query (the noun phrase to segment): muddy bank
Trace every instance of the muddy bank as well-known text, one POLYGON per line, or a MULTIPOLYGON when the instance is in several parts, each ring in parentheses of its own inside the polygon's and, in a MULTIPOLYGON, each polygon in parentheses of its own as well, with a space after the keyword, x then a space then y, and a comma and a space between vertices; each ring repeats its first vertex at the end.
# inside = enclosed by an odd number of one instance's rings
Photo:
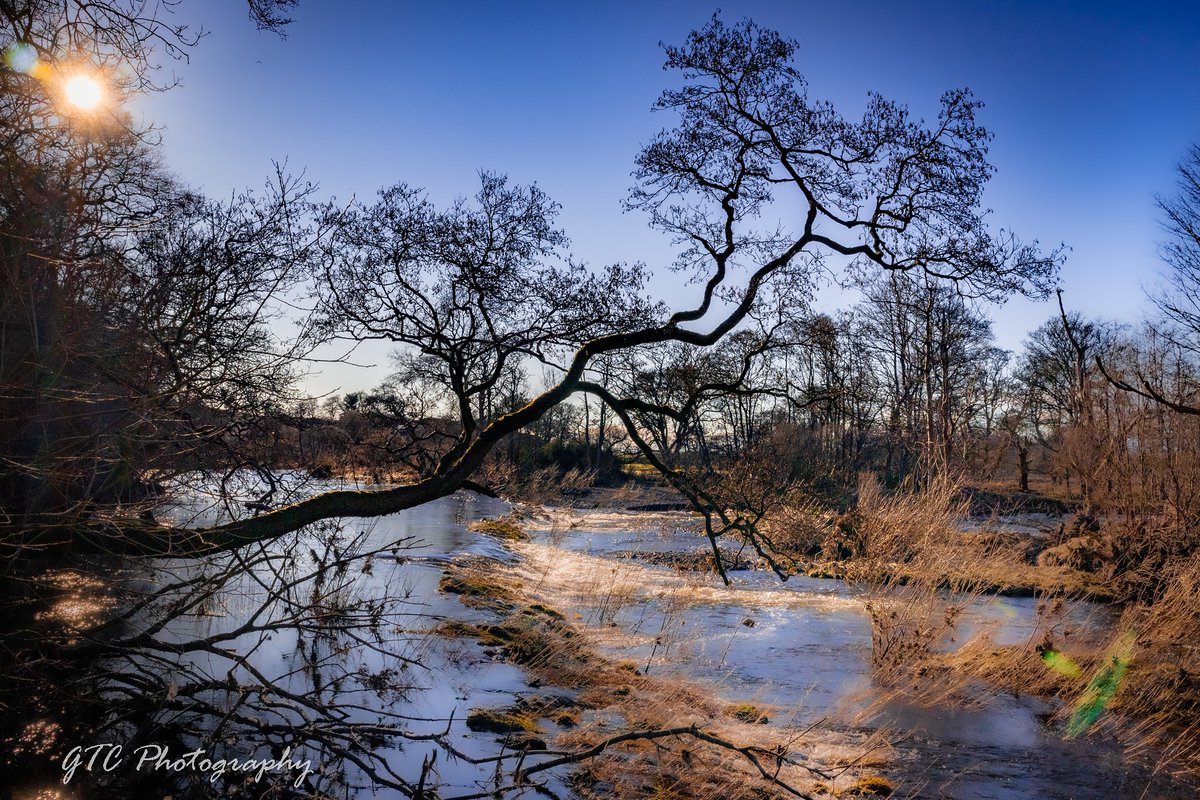
MULTIPOLYGON (((932 664, 912 688, 881 681, 872 665, 872 629, 866 604, 882 602, 875 594, 839 581, 793 576, 785 583, 762 569, 735 572, 727 589, 713 573, 665 568, 692 559, 703 542, 688 515, 674 512, 639 514, 626 510, 558 510, 528 515, 524 521, 533 541, 512 546, 521 558, 509 568, 539 602, 559 608, 572 622, 586 626, 598 650, 612 661, 628 660, 651 676, 710 681, 731 701, 766 709, 770 722, 886 736, 893 744, 881 772, 894 783, 894 797, 1022 800, 1029 797, 1072 798, 1193 797, 1193 788, 1149 764, 1127 760, 1118 728, 1134 724, 1114 717, 1085 737, 1068 740, 1056 704, 972 678, 969 669, 942 676, 932 664), (632 553, 650 553, 646 558, 625 558, 632 553)), ((1115 620, 1104 604, 987 595, 968 599, 966 610, 935 646, 951 653, 969 641, 975 648, 1025 647, 1030 660, 1022 669, 1047 671, 1036 647, 1040 641, 1083 642, 1088 631, 1107 631, 1115 620)))
MULTIPOLYGON (((768 798, 795 796, 794 791, 816 797, 889 793, 892 783, 876 769, 887 756, 881 737, 809 725, 804 727, 773 721, 774 708, 729 698, 721 685, 658 673, 639 660, 619 657, 646 643, 616 624, 566 609, 605 606, 607 600, 589 590, 602 591, 598 583, 578 580, 603 561, 524 541, 510 545, 522 558, 515 564, 452 565, 443 577, 440 587, 469 606, 487 612, 489 621, 474 624, 448 623, 438 629, 443 636, 475 639, 496 659, 521 666, 530 676, 530 690, 504 706, 471 709, 466 723, 472 730, 492 732, 503 747, 526 751, 529 774, 554 761, 571 765, 569 781, 576 795, 589 798, 679 797, 768 798)), ((673 575, 659 583, 637 580, 641 591, 664 593, 695 590, 673 575)))
MULTIPOLYGON (((1112 587, 1068 563, 1039 557, 1061 539, 1066 520, 1039 511, 999 517, 964 519, 956 541, 944 542, 946 569, 939 582, 945 590, 968 585, 976 592, 1001 597, 1027 598, 1050 596, 1106 601, 1114 599, 1112 587)), ((573 542, 571 548, 593 550, 610 558, 629 559, 686 572, 716 573, 714 555, 703 534, 699 516, 691 512, 672 509, 650 512, 628 507, 590 508, 570 505, 546 507, 519 505, 514 513, 524 528, 553 542, 573 542)), ((909 572, 904 564, 866 564, 853 557, 827 557, 785 548, 777 563, 788 575, 833 580, 907 582, 913 580, 929 580, 931 576, 909 572), (864 569, 874 572, 865 577, 864 569)), ((773 571, 770 565, 750 548, 731 541, 720 540, 722 566, 728 571, 773 571)))

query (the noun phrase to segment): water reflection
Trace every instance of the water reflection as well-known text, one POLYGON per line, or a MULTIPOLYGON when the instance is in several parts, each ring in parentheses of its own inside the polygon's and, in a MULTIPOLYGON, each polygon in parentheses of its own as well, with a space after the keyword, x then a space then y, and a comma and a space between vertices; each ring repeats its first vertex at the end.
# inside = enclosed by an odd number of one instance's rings
MULTIPOLYGON (((5 784, 16 798, 52 797, 275 796, 406 797, 436 785, 441 797, 488 793, 505 780, 495 762, 496 737, 466 729, 468 709, 504 706, 531 689, 520 669, 496 661, 471 640, 447 640, 428 632, 440 620, 487 621, 483 615, 436 591, 445 562, 467 559, 515 560, 498 542, 466 529, 469 522, 508 511, 502 502, 463 493, 380 520, 325 524, 261 546, 210 558, 78 565, 39 572, 8 604, 18 620, 4 635, 4 674, 14 678, 0 689, 0 703, 22 713, 0 715, 5 784), (153 746, 181 755, 202 748, 208 758, 310 759, 313 772, 271 771, 251 786, 227 774, 212 783, 210 772, 134 769, 136 748, 153 746), (81 769, 63 792, 61 763, 72 747, 120 742, 129 761, 112 772, 81 769)), ((1151 780, 1096 740, 1068 742, 1040 721, 1049 708, 1038 701, 979 692, 976 702, 957 709, 873 701, 868 656, 871 632, 857 593, 838 582, 799 578, 784 584, 766 573, 736 573, 732 590, 690 591, 692 603, 672 603, 661 579, 639 580, 652 591, 628 604, 569 608, 622 634, 619 655, 655 670, 709 680, 724 694, 775 707, 774 724, 808 725, 825 718, 896 731, 895 767, 907 777, 902 795, 952 798, 1123 797, 1142 793, 1151 780)), ((697 541, 684 524, 664 527, 644 516, 610 514, 597 526, 545 532, 541 542, 602 556, 624 549, 691 550, 697 541)), ((1048 622, 1033 599, 1007 598, 978 604, 959 622, 959 638, 989 630, 997 642, 1024 641, 1050 625, 1057 635, 1086 629, 1095 607, 1068 604, 1048 622)))
POLYGON ((490 662, 472 642, 446 642, 428 631, 440 619, 472 613, 436 592, 442 564, 450 558, 512 558, 497 543, 464 529, 467 522, 507 511, 504 503, 461 494, 377 521, 330 522, 262 545, 215 557, 126 564, 76 564, 69 570, 42 571, 25 583, 31 594, 12 601, 13 607, 30 611, 16 633, 9 633, 6 669, 27 691, 7 694, 1 732, 6 749, 0 787, 11 787, 17 796, 35 796, 63 779, 61 764, 72 748, 119 744, 121 764, 108 772, 97 763, 77 768, 69 792, 104 797, 185 796, 354 796, 362 789, 380 796, 413 796, 418 785, 472 793, 495 776, 495 764, 476 766, 469 759, 493 754, 495 741, 470 734, 460 722, 478 695, 511 694, 526 687, 518 669, 490 662), (231 759, 281 760, 285 755, 312 763, 312 773, 269 769, 250 782, 238 772, 213 766, 231 759))

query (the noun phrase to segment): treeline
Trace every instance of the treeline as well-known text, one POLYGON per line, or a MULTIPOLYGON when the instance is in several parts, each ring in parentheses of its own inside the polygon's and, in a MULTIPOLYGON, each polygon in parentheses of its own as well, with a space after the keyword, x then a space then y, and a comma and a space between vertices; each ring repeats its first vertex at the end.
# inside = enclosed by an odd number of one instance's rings
MULTIPOLYGON (((600 394, 640 398, 631 415, 644 440, 667 466, 719 473, 762 468, 762 460, 808 490, 836 500, 854 489, 860 472, 874 471, 890 488, 919 488, 938 476, 1022 491, 1044 489, 1093 511, 1118 513, 1127 518, 1168 515, 1193 522, 1200 490, 1200 420, 1119 386, 1122 376, 1134 376, 1180 402, 1195 402, 1199 372, 1192 352, 1162 324, 1134 328, 1056 311, 1013 352, 997 347, 985 307, 926 277, 892 272, 862 286, 862 301, 841 312, 796 314, 736 333, 714 348, 696 348, 679 343, 637 350, 603 361, 590 377, 600 394)), ((311 405, 294 432, 300 460, 381 474, 429 468, 439 440, 454 435, 449 397, 401 372, 371 392, 356 392, 311 405)), ((600 485, 621 480, 621 466, 642 458, 621 420, 595 394, 582 393, 508 440, 492 457, 492 474, 511 479, 546 468, 591 474, 600 485)), ((485 422, 528 403, 531 380, 525 370, 512 365, 494 388, 476 398, 476 418, 485 422)))
MULTIPOLYGON (((265 191, 214 202, 177 183, 117 103, 96 115, 64 109, 54 87, 18 70, 3 70, 5 155, 0 193, 0 407, 0 505, 11 551, 18 554, 44 530, 67 545, 98 517, 151 551, 171 548, 184 533, 144 528, 141 512, 170 479, 194 475, 222 484, 246 470, 260 474, 266 490, 250 498, 228 491, 227 504, 274 512, 204 539, 202 546, 229 546, 334 516, 385 514, 468 486, 490 488, 621 483, 633 463, 646 464, 707 516, 714 535, 756 536, 754 514, 726 514, 802 490, 843 503, 863 471, 875 472, 887 488, 920 487, 942 474, 1021 485, 1046 477, 1086 504, 1187 505, 1190 491, 1175 418, 1097 375, 1094 354, 1111 352, 1109 369, 1185 403, 1191 395, 1187 352, 1164 334, 1122 350, 1105 328, 1077 320, 1072 335, 1052 320, 1016 355, 997 349, 982 303, 1010 296, 1046 297, 1063 256, 988 230, 981 211, 990 134, 975 118, 979 103, 963 89, 944 95, 937 126, 910 120, 903 105, 881 99, 854 121, 811 99, 790 62, 795 44, 748 21, 728 26, 717 18, 683 46, 667 48, 667 67, 679 76, 660 100, 674 120, 635 157, 637 184, 625 203, 681 243, 678 268, 704 290, 696 307, 674 310, 648 296, 648 272, 641 264, 584 265, 567 252, 556 204, 540 190, 484 171, 475 195, 439 208, 420 190, 399 182, 348 206, 316 201, 315 188, 280 171, 265 191), (396 347, 395 373, 379 387, 320 402, 302 398, 300 376, 315 345, 384 339, 396 347), (304 510, 283 513, 271 472, 284 466, 360 475, 406 485, 389 495, 317 498, 304 510), (863 299, 835 315, 814 310, 811 294, 832 259, 843 259, 863 299), (787 211, 793 230, 765 225, 790 197, 809 212, 787 211), (712 56, 724 46, 741 55, 731 63, 712 56), (756 116, 759 107, 775 108, 774 123, 756 116)), ((154 64, 136 34, 113 18, 103 56, 147 76, 154 64)), ((49 61, 58 42, 17 40, 58 11, 33 7, 17 14, 4 43, 31 47, 49 61)), ((67 28, 85 40, 104 31, 67 28)), ((1182 296, 1196 282, 1183 271, 1182 296)))

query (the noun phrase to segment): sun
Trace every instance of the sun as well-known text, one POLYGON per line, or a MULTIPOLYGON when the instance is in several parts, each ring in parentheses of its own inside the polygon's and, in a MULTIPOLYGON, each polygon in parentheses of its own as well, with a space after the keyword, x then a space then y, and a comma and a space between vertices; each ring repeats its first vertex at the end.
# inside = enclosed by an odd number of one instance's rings
POLYGON ((84 110, 91 109, 98 105, 102 98, 103 94, 101 86, 94 78, 84 75, 77 75, 67 80, 64 87, 67 99, 74 106, 84 110))

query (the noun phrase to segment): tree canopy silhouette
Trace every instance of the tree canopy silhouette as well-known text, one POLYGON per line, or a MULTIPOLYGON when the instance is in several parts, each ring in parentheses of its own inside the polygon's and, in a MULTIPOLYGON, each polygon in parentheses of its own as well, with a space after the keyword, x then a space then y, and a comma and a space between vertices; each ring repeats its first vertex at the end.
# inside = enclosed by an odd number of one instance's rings
MULTIPOLYGON (((980 105, 967 90, 948 91, 934 121, 915 119, 905 106, 872 93, 861 118, 853 119, 809 95, 808 84, 792 64, 797 44, 748 20, 730 25, 716 17, 678 46, 666 46, 666 65, 679 79, 654 106, 671 120, 636 157, 635 182, 625 204, 680 245, 673 269, 703 289, 695 306, 670 312, 645 296, 646 268, 638 264, 590 269, 565 255, 566 235, 555 227, 556 206, 539 188, 511 186, 503 177, 484 172, 475 199, 438 210, 417 190, 402 184, 383 191, 375 203, 310 208, 317 233, 287 251, 312 264, 317 328, 328 337, 389 340, 401 346, 400 364, 411 385, 433 387, 451 400, 437 422, 414 413, 411 442, 397 450, 415 470, 414 480, 394 488, 328 492, 261 514, 202 529, 173 527, 139 519, 111 519, 90 528, 98 546, 156 554, 204 553, 269 538, 328 517, 386 515, 471 486, 485 458, 502 439, 529 426, 576 393, 589 393, 607 404, 651 463, 707 518, 710 539, 739 534, 763 552, 771 548, 757 535, 755 513, 734 510, 724 497, 683 468, 665 463, 638 427, 637 414, 686 415, 694 397, 668 406, 632 385, 617 388, 595 379, 598 360, 671 344, 710 349, 756 321, 778 314, 807 294, 816 270, 833 257, 852 270, 918 271, 956 284, 962 294, 998 299, 1014 293, 1043 297, 1052 286, 1061 257, 987 226, 981 196, 993 169, 986 159, 990 134, 975 118, 980 105), (552 378, 545 389, 520 405, 499 411, 478 401, 496 386, 506 368, 524 359, 540 363, 552 378)), ((698 383, 698 391, 740 391, 749 372, 745 368, 721 381, 698 383)))

